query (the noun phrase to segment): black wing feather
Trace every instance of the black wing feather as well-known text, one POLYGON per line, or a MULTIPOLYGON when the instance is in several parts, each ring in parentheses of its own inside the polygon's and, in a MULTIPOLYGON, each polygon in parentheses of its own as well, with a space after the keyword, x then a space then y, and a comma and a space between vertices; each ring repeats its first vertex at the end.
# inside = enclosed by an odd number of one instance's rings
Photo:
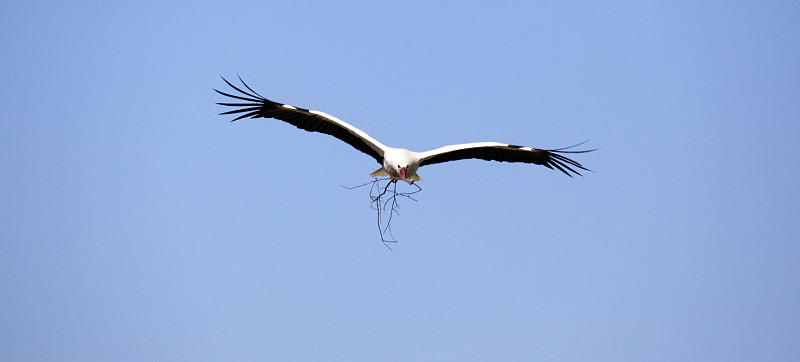
POLYGON ((323 116, 313 113, 309 110, 297 107, 287 108, 282 104, 264 98, 247 85, 240 77, 239 79, 248 92, 234 85, 223 77, 222 79, 231 87, 242 95, 236 95, 227 93, 214 89, 218 93, 225 96, 247 102, 248 103, 231 103, 221 102, 216 104, 239 108, 221 113, 223 115, 243 113, 235 118, 230 122, 245 118, 274 118, 286 122, 306 131, 317 132, 330 135, 350 145, 360 151, 376 159, 377 163, 382 163, 383 157, 361 138, 323 116))
POLYGON ((541 165, 551 169, 556 169, 571 177, 575 174, 580 175, 582 174, 575 169, 590 171, 579 163, 563 155, 564 154, 583 153, 595 151, 593 150, 570 150, 586 142, 583 142, 577 145, 558 149, 546 149, 526 148, 521 146, 509 145, 501 145, 482 147, 465 148, 438 154, 424 160, 420 164, 420 166, 465 159, 480 159, 490 161, 510 162, 527 163, 541 165))

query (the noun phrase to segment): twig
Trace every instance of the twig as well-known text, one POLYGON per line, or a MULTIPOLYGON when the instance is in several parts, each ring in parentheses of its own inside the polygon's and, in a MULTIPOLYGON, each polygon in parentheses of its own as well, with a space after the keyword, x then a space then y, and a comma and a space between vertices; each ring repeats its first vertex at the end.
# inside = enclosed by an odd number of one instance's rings
POLYGON ((412 182, 411 184, 417 189, 409 192, 397 192, 397 181, 390 178, 381 178, 375 177, 372 181, 367 182, 363 184, 351 187, 341 186, 347 189, 355 189, 370 185, 369 196, 371 200, 370 207, 378 212, 377 224, 381 240, 388 249, 393 250, 387 243, 396 243, 397 241, 393 235, 391 227, 391 222, 394 215, 399 213, 400 206, 398 202, 398 196, 407 198, 413 201, 418 202, 412 195, 422 191, 422 188, 412 182), (389 215, 384 224, 384 212, 388 211, 389 215), (385 186, 380 183, 387 181, 385 186))

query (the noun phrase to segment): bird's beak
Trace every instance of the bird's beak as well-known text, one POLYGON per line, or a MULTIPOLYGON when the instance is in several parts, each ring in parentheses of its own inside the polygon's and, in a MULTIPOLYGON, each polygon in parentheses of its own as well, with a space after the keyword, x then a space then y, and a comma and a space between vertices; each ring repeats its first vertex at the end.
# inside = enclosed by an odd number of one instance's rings
POLYGON ((404 166, 402 169, 401 167, 399 171, 404 182, 406 179, 406 169, 404 166))

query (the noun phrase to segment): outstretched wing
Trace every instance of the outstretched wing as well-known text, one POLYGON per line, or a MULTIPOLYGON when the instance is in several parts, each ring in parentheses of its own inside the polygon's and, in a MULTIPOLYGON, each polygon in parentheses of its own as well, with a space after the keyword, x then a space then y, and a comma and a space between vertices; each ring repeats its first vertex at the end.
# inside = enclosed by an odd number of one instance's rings
POLYGON ((245 118, 274 118, 286 122, 306 131, 328 134, 350 145, 360 151, 376 159, 378 163, 382 163, 385 146, 364 132, 341 120, 326 113, 274 102, 263 97, 253 90, 240 78, 239 79, 249 92, 242 90, 223 78, 226 83, 241 94, 236 95, 214 90, 222 95, 247 102, 248 103, 216 103, 225 106, 237 107, 237 109, 221 113, 222 115, 243 113, 230 122, 245 118))
POLYGON ((518 162, 542 165, 551 169, 557 169, 569 176, 573 174, 581 175, 576 169, 590 171, 579 163, 563 155, 573 153, 587 153, 595 150, 569 150, 584 143, 564 148, 547 150, 492 142, 471 143, 447 146, 420 153, 420 166, 465 159, 481 159, 489 161, 518 162))

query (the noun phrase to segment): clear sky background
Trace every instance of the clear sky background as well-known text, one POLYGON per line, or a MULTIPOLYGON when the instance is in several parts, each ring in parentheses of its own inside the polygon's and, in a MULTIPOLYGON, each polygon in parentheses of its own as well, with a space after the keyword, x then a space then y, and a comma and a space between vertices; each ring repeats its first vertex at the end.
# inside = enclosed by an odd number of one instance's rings
POLYGON ((5 361, 288 360, 357 361, 469 360, 727 361, 795 361, 800 359, 800 200, 797 146, 800 130, 800 4, 794 1, 531 2, 466 1, 107 2, 4 1, 0 7, 0 67, 3 71, 0 134, 0 358, 5 361), (588 139, 599 151, 574 157, 595 171, 574 179, 539 166, 470 160, 423 167, 419 203, 405 201, 392 226, 399 242, 391 252, 381 243, 366 189, 346 190, 339 186, 364 183, 379 164, 332 137, 304 132, 275 120, 244 120, 230 124, 212 88, 226 89, 219 75, 235 79, 237 73, 266 98, 333 114, 390 146, 422 151, 453 143, 496 141, 545 148, 564 147, 588 139))

